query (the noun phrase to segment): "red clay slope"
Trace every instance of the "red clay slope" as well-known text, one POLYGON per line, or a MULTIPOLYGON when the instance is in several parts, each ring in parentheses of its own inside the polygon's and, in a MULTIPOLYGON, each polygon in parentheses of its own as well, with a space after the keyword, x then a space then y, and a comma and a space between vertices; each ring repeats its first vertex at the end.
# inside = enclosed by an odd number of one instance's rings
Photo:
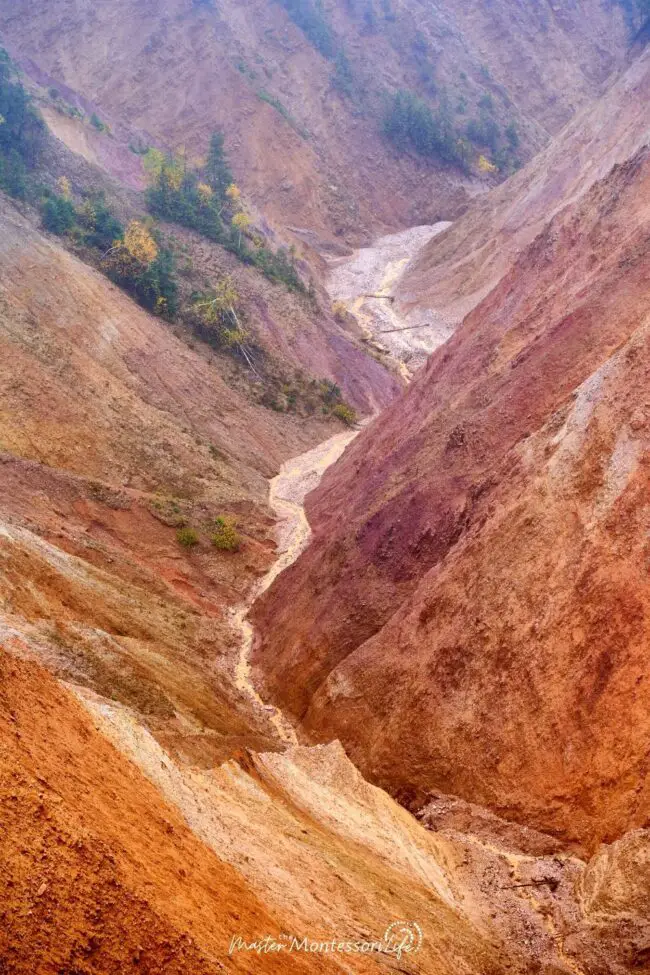
POLYGON ((650 151, 642 150, 555 218, 447 344, 435 353, 407 394, 356 440, 310 500, 309 513, 316 535, 310 548, 257 605, 256 618, 262 636, 255 655, 272 697, 295 714, 318 740, 339 737, 366 776, 409 801, 437 788, 498 809, 501 813, 587 845, 647 821, 650 799, 642 787, 650 728, 650 678, 647 661, 649 586, 647 443, 649 415, 650 151))

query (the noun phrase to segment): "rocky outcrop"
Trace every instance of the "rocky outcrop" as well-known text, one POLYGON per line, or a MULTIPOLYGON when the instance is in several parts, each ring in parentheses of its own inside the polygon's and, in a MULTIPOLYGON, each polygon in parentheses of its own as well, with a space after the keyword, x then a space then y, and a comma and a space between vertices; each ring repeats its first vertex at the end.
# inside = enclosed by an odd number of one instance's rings
POLYGON ((315 536, 311 547, 258 604, 256 615, 262 635, 255 655, 270 694, 301 719, 307 731, 321 741, 338 736, 364 773, 411 804, 422 800, 432 788, 459 795, 587 848, 646 822, 650 807, 645 785, 648 697, 646 657, 648 605, 645 531, 647 430, 649 153, 643 149, 558 215, 521 255, 512 270, 430 360, 404 397, 357 439, 307 502, 315 536))

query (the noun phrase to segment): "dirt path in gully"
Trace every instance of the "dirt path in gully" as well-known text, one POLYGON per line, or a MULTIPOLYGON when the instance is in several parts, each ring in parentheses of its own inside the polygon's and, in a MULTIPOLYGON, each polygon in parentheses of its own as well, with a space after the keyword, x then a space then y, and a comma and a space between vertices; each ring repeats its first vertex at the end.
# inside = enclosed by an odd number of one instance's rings
MULTIPOLYGON (((355 315, 369 342, 384 356, 392 360, 406 382, 427 357, 447 336, 446 326, 428 312, 424 325, 417 321, 417 315, 402 320, 389 299, 404 269, 426 242, 451 225, 442 221, 434 225, 417 227, 381 238, 376 243, 332 264, 328 287, 333 301, 343 301, 350 312, 355 315)), ((253 707, 264 711, 282 741, 288 744, 297 744, 297 739, 293 726, 281 711, 263 700, 253 683, 250 660, 254 636, 249 614, 255 600, 270 587, 276 577, 297 559, 308 543, 311 533, 304 509, 305 496, 317 486, 328 467, 335 462, 358 433, 358 429, 341 432, 314 448, 286 462, 279 473, 270 483, 269 504, 278 519, 278 558, 255 588, 249 601, 232 612, 232 623, 237 633, 240 647, 235 676, 236 687, 249 698, 253 707)))

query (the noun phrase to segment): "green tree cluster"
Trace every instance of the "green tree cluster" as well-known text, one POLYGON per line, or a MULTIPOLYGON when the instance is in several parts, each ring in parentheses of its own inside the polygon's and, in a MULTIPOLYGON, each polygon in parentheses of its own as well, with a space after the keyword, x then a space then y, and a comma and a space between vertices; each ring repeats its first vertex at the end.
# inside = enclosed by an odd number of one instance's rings
POLYGON ((279 0, 293 22, 299 27, 316 49, 325 57, 330 60, 334 60, 337 52, 337 43, 333 32, 326 19, 321 0, 279 0))
POLYGON ((396 92, 387 107, 384 119, 384 133, 402 151, 410 148, 423 156, 438 159, 465 168, 469 161, 469 148, 466 141, 454 129, 446 100, 442 97, 435 116, 427 102, 412 92, 405 90, 401 90, 396 92))
POLYGON ((42 222, 45 229, 60 236, 66 236, 89 255, 90 259, 117 284, 130 294, 144 307, 171 320, 176 316, 178 309, 178 289, 173 254, 169 249, 154 243, 152 253, 156 255, 149 261, 133 256, 124 245, 125 229, 107 204, 103 194, 89 195, 79 207, 68 196, 47 192, 41 203, 42 222))
POLYGON ((27 191, 27 172, 35 167, 45 138, 45 126, 23 85, 16 78, 16 71, 6 51, 0 48, 0 188, 16 198, 25 198, 27 191))
POLYGON ((177 157, 163 157, 151 166, 151 184, 147 194, 148 209, 155 216, 193 229, 236 255, 242 262, 256 267, 270 280, 283 284, 291 291, 305 292, 306 288, 297 271, 292 255, 283 247, 274 252, 254 237, 252 247, 246 232, 246 221, 241 218, 240 195, 234 184, 229 162, 225 153, 223 133, 217 132, 212 135, 207 161, 204 166, 193 168, 177 157))

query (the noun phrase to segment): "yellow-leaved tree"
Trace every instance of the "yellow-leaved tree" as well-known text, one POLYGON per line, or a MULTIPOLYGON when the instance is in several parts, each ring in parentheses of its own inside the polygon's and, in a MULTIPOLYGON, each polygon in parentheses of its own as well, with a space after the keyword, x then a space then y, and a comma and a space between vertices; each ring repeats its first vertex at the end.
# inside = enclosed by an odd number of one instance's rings
POLYGON ((497 172, 498 167, 494 164, 486 157, 484 155, 480 155, 478 161, 478 167, 481 172, 487 172, 492 173, 497 172))
POLYGON ((197 185, 197 191, 200 198, 205 204, 210 201, 214 194, 212 188, 208 184, 200 181, 197 185))
POLYGON ((60 196, 67 200, 71 200, 71 185, 69 179, 65 176, 61 176, 57 181, 57 187, 59 191, 60 196))
POLYGON ((197 298, 193 304, 193 309, 200 323, 209 330, 216 332, 221 343, 227 347, 241 343, 244 337, 237 313, 237 305, 241 299, 231 278, 227 276, 219 281, 212 291, 197 298))
POLYGON ((153 262, 158 256, 158 247, 153 237, 145 225, 141 222, 137 220, 132 220, 128 225, 124 235, 123 245, 130 255, 142 264, 147 266, 153 262))
POLYGON ((186 169, 186 154, 183 147, 173 156, 167 156, 157 149, 149 148, 143 159, 143 164, 151 186, 155 185, 160 182, 162 175, 170 187, 175 190, 180 189, 186 169))
POLYGON ((232 182, 228 187, 225 192, 226 198, 227 196, 232 206, 235 210, 242 208, 241 191, 238 186, 232 182))
POLYGON ((144 223, 133 219, 128 225, 124 234, 123 238, 116 240, 113 245, 103 256, 103 265, 107 272, 114 275, 119 279, 133 279, 143 272, 157 258, 159 251, 157 243, 144 223))
POLYGON ((160 150, 150 147, 143 157, 142 161, 144 169, 152 182, 158 179, 165 163, 165 156, 160 150))
POLYGON ((234 229, 236 229, 239 233, 239 243, 241 246, 241 239, 242 233, 251 225, 251 219, 245 212, 241 211, 234 215, 231 222, 234 229))

